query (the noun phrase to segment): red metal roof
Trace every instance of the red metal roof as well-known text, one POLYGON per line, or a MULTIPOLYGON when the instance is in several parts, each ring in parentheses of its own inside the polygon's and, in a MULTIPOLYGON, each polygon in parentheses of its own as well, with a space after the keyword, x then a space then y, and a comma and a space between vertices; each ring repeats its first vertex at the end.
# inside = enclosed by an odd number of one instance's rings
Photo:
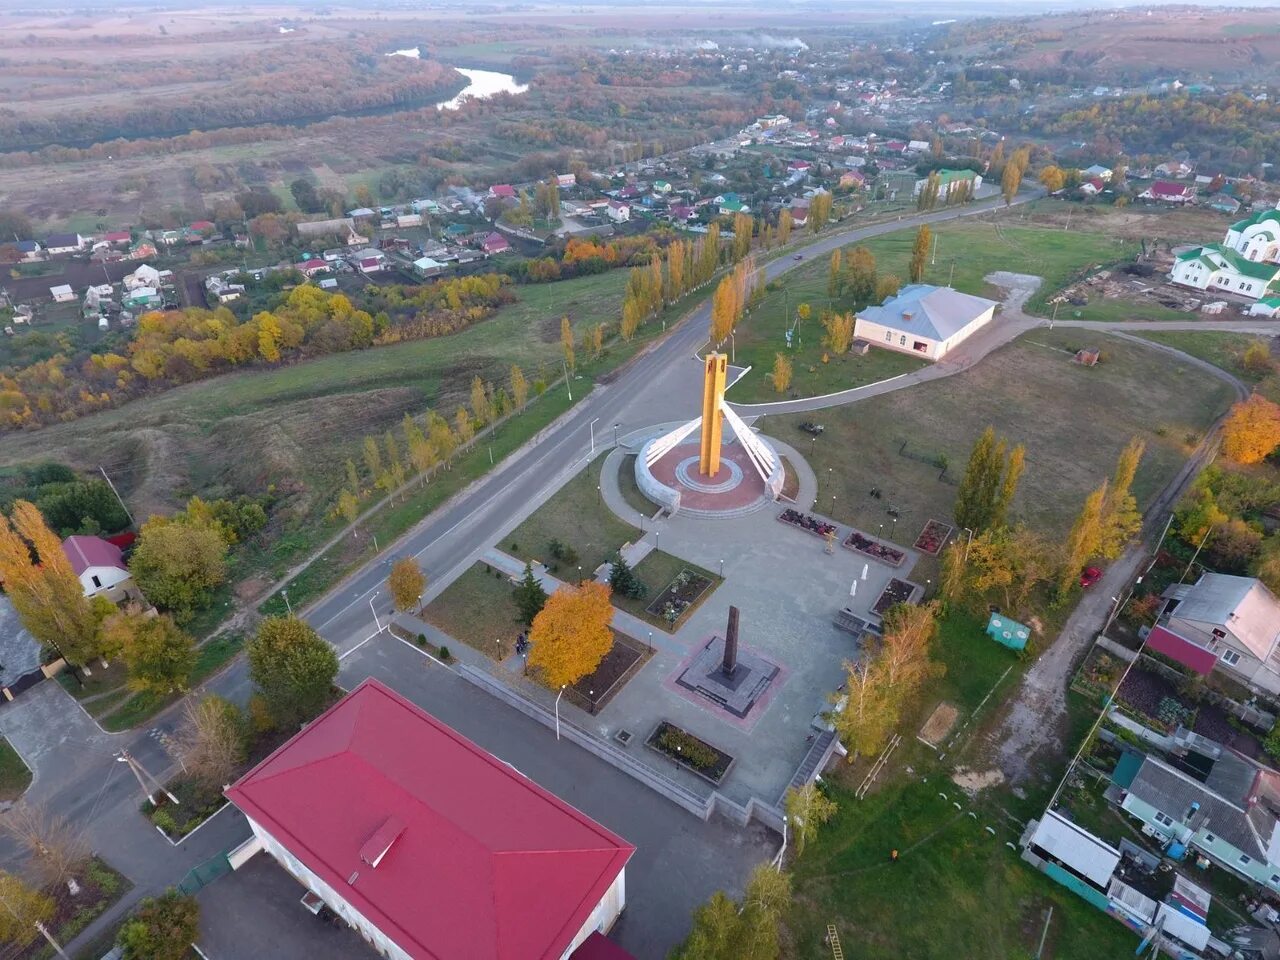
POLYGON ((424 960, 558 960, 625 865, 635 848, 377 681, 370 678, 226 791, 230 800, 409 955, 424 960))
POLYGON ((593 932, 572 954, 570 960, 636 960, 631 954, 598 932, 593 932))
POLYGON ((123 562, 121 549, 101 538, 95 536, 73 535, 63 541, 63 549, 77 575, 92 567, 112 567, 127 570, 123 562))
POLYGON ((1166 181, 1154 181, 1149 189, 1153 196, 1179 197, 1191 195, 1195 191, 1187 185, 1174 183, 1166 181))
POLYGON ((1151 631, 1146 642, 1149 647, 1203 675, 1211 673, 1217 662, 1217 654, 1186 639, 1162 626, 1156 626, 1151 631))

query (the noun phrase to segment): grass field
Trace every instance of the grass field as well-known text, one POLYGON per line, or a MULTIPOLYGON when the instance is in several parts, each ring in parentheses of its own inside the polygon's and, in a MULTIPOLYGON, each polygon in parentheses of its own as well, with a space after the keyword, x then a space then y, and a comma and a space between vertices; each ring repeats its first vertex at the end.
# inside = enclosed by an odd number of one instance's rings
MULTIPOLYGON (((875 788, 861 801, 853 795, 871 765, 866 757, 854 765, 841 764, 824 779, 839 812, 794 864, 794 908, 787 924, 794 940, 789 957, 824 957, 826 924, 834 924, 848 955, 871 960, 981 958, 1021 960, 1035 955, 1049 905, 1054 910, 1043 956, 1046 960, 1084 960, 1130 956, 1138 939, 1117 923, 1021 861, 1005 842, 1017 843, 1022 818, 1034 815, 1045 803, 1039 784, 1021 799, 1002 787, 990 788, 971 801, 947 776, 958 766, 975 763, 973 755, 987 744, 980 731, 998 715, 998 705, 1011 693, 1028 662, 985 637, 982 621, 954 611, 941 622, 934 655, 947 667, 944 675, 931 683, 897 730, 904 740, 875 788), (961 723, 985 702, 966 738, 943 760, 913 738, 924 719, 943 699, 959 707, 961 723), (892 849, 900 850, 899 862, 889 862, 892 849)), ((1063 751, 1078 741, 1088 714, 1080 712, 1067 734, 1063 751)))
POLYGON ((1268 374, 1266 370, 1250 370, 1243 365, 1242 356, 1251 343, 1263 339, 1252 335, 1219 331, 1175 331, 1146 333, 1139 334, 1145 339, 1170 346, 1211 363, 1231 373, 1246 383, 1257 384, 1268 374))
POLYGON ((31 772, 6 738, 0 738, 0 801, 15 801, 30 785, 32 778, 31 772))
POLYGON ((495 575, 493 568, 479 562, 474 564, 426 607, 422 618, 457 640, 497 660, 504 659, 513 652, 515 638, 521 629, 518 608, 513 598, 513 589, 507 577, 495 575))
MULTIPOLYGON (((922 366, 915 358, 874 349, 865 357, 845 356, 823 364, 824 349, 819 315, 825 310, 845 313, 859 306, 852 298, 828 296, 829 258, 822 257, 797 268, 740 323, 735 336, 736 364, 754 369, 730 391, 730 398, 739 402, 765 402, 781 398, 767 380, 777 352, 789 353, 795 374, 790 392, 800 396, 818 395, 886 379, 922 366), (796 322, 796 307, 803 302, 811 306, 812 318, 798 327, 795 348, 788 350, 784 332, 796 322)), ((1045 282, 1025 306, 1030 314, 1049 315, 1046 299, 1090 268, 1132 258, 1139 250, 1137 242, 1120 236, 1088 230, 1067 231, 1043 224, 969 219, 935 225, 936 248, 922 281, 954 287, 965 292, 1001 300, 1002 293, 982 278, 997 270, 1040 275, 1045 282)), ((1084 307, 1070 308, 1072 316, 1092 320, 1149 319, 1186 319, 1184 315, 1155 304, 1097 300, 1084 307)), ((905 230, 870 239, 863 244, 875 255, 879 274, 894 274, 906 283, 915 230, 905 230)))
POLYGON ((618 518, 603 502, 599 490, 601 464, 593 462, 568 482, 552 497, 503 540, 500 547, 522 560, 538 560, 548 565, 554 575, 567 582, 591 578, 598 567, 611 560, 625 542, 637 542, 642 532, 618 518), (578 556, 576 563, 566 563, 551 555, 550 544, 554 539, 571 548, 578 556))
MULTIPOLYGON (((949 522, 959 480, 974 440, 987 425, 1027 448, 1026 467, 1012 513, 1052 538, 1065 533, 1089 490, 1111 473, 1118 453, 1132 435, 1142 437, 1148 446, 1133 487, 1141 507, 1169 480, 1218 414, 1235 398, 1229 386, 1201 371, 1132 342, 1062 330, 1038 330, 1003 348, 967 372, 822 413, 826 433, 813 444, 801 444, 820 480, 819 510, 831 513, 830 496, 835 495, 834 517, 868 531, 910 544, 931 517, 949 522), (1088 369, 1070 362, 1070 352, 1087 343, 1103 347, 1107 361, 1088 369), (901 512, 896 527, 886 510, 892 505, 901 512), (879 501, 867 495, 872 486, 884 491, 879 501), (941 457, 949 463, 944 477, 938 463, 941 457)), ((766 417, 761 429, 789 443, 805 438, 797 425, 814 414, 766 417)))

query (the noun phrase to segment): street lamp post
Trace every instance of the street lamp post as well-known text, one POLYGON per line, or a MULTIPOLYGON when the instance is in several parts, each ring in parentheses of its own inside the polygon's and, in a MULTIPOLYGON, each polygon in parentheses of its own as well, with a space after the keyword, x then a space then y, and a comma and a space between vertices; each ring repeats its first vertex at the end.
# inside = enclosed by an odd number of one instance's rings
POLYGON ((562 685, 555 701, 555 727, 557 740, 560 740, 560 726, 559 707, 560 699, 565 689, 565 685, 562 685))
POLYGON ((719 562, 719 574, 721 579, 723 579, 724 559, 722 558, 719 562))
POLYGON ((282 590, 282 595, 285 601, 288 615, 291 619, 293 616, 291 606, 288 596, 287 590, 282 590))
POLYGON ((590 452, 593 457, 594 455, 594 423, 598 421, 601 418, 597 417, 589 421, 590 441, 590 452))
POLYGON ((375 620, 375 624, 378 626, 378 633, 381 633, 383 629, 374 604, 374 598, 372 595, 369 599, 369 604, 375 620))
POLYGON ((614 446, 616 447, 618 444, 618 430, 620 423, 613 424, 614 440, 614 446))

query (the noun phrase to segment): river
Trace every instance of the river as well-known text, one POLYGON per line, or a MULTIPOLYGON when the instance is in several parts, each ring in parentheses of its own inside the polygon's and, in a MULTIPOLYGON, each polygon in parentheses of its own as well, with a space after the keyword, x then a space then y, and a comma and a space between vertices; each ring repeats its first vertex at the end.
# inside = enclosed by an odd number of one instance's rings
MULTIPOLYGON (((453 99, 436 103, 437 109, 448 110, 457 110, 466 99, 487 99, 499 93, 519 94, 528 90, 528 84, 518 83, 512 75, 494 71, 456 67, 454 69, 468 80, 468 85, 453 99)), ((387 56, 405 56, 420 59, 420 48, 415 47, 391 52, 387 56)))

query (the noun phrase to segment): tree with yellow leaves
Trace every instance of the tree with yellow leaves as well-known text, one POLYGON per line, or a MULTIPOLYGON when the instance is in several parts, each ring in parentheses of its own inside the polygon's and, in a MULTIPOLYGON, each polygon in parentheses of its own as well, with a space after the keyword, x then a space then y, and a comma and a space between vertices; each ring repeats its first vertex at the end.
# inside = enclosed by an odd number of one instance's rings
POLYGON ((403 613, 413 611, 420 601, 426 586, 426 578, 416 561, 411 557, 402 557, 393 564, 388 577, 387 586, 395 608, 403 613))
POLYGON ((510 375, 511 396, 513 401, 514 407, 517 411, 522 410, 528 402, 528 383, 519 365, 512 365, 510 375))
POLYGON ((832 212, 833 196, 830 192, 823 190, 817 193, 811 198, 809 207, 808 222, 811 232, 817 233, 828 223, 832 212))
POLYGON ((1042 185, 1051 193, 1055 193, 1065 186, 1067 175, 1063 169, 1055 165, 1050 165, 1043 168, 1040 172, 1038 178, 1042 185))
POLYGON ((471 386, 470 395, 470 402, 472 414, 475 421, 484 424, 491 422, 493 415, 493 410, 485 386, 485 382, 478 376, 474 376, 471 386))
POLYGON ((573 374, 575 367, 575 351, 572 327, 569 319, 567 315, 561 317, 560 338, 564 356, 564 361, 569 374, 573 374))
POLYGON ((614 610, 610 602, 611 591, 608 585, 588 580, 576 586, 568 585, 562 587, 551 596, 534 619, 529 634, 531 645, 528 662, 548 687, 555 689, 571 685, 593 672, 608 653, 614 643, 610 625, 614 610))
POLYGON ((459 407, 455 415, 455 432, 461 444, 465 444, 471 441, 476 433, 472 419, 467 410, 463 407, 459 407))
POLYGON ((98 653, 98 623, 81 584, 61 546, 61 540, 49 527, 36 506, 24 499, 14 502, 11 519, 0 514, 0 580, 23 625, 39 642, 56 650, 73 664, 82 665, 98 653))
POLYGON ((793 376, 793 365, 791 360, 783 353, 777 351, 770 377, 771 382, 776 392, 780 394, 785 393, 790 387, 793 376))
POLYGON ((779 245, 785 245, 789 240, 793 224, 793 219, 790 211, 784 209, 779 216, 777 235, 777 241, 779 245))
POLYGON ((854 323, 854 317, 852 313, 841 314, 831 314, 824 316, 823 323, 826 333, 823 342, 824 346, 833 354, 839 356, 848 352, 853 341, 854 323))
POLYGON ((1260 463, 1280 447, 1280 406, 1255 393, 1246 401, 1235 404, 1223 425, 1222 436, 1222 452, 1236 463, 1247 464, 1260 463))

